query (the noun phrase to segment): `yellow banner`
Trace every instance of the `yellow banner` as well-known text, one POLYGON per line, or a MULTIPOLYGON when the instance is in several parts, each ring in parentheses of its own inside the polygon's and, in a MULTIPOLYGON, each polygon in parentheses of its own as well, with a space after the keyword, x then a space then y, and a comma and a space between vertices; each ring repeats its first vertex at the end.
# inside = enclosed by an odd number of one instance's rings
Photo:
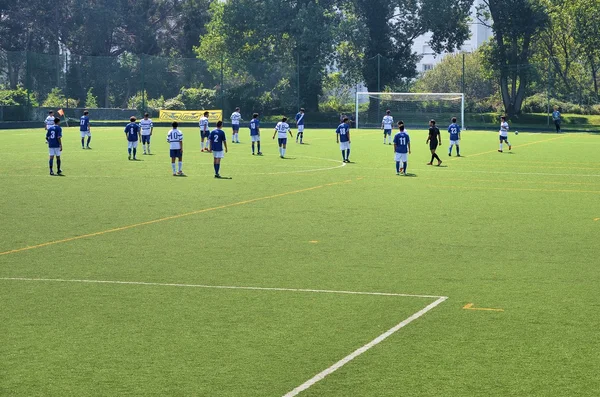
POLYGON ((159 117, 161 121, 175 121, 194 122, 198 122, 205 112, 209 112, 209 122, 214 123, 218 121, 222 121, 223 114, 221 110, 161 110, 160 111, 159 117))

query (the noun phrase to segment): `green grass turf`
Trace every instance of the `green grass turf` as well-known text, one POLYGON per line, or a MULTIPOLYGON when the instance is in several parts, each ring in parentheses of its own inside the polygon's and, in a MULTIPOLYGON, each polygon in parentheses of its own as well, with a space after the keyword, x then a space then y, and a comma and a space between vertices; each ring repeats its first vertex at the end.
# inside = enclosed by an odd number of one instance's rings
MULTIPOLYGON (((512 153, 497 153, 497 134, 472 131, 463 132, 462 158, 447 157, 446 136, 439 151, 446 167, 430 167, 426 131, 412 131, 413 153, 408 160, 411 177, 396 177, 391 146, 382 146, 380 130, 352 131, 352 164, 344 166, 332 130, 306 130, 307 145, 289 144, 288 160, 280 160, 269 130, 264 132, 263 158, 251 156, 247 133, 243 129, 241 145, 231 145, 221 171, 232 180, 213 180, 212 155, 200 153, 196 129, 185 129, 184 178, 171 176, 165 129, 156 129, 152 156, 139 155, 141 162, 128 161, 122 129, 96 128, 93 132, 92 150, 81 150, 78 130, 64 129, 63 178, 47 176, 47 150, 41 130, 0 131, 1 252, 100 232, 113 231, 0 256, 0 277, 137 281, 142 282, 369 291, 449 296, 447 301, 301 394, 306 396, 595 395, 600 388, 599 293, 600 275, 597 242, 600 228, 600 164, 597 160, 600 137, 582 134, 511 134, 512 153), (504 312, 462 310, 468 302, 479 308, 502 308, 504 312), (154 220, 159 222, 118 229, 154 220)), ((266 291, 224 290, 124 284, 95 284, 0 280, 0 395, 32 396, 131 395, 168 395, 281 396, 430 303, 435 299, 266 291)))

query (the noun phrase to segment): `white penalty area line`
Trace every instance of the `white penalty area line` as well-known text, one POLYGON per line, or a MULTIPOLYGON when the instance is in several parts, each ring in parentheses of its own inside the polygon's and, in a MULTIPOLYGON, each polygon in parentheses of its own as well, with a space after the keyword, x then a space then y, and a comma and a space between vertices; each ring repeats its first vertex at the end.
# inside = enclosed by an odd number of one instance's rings
POLYGON ((195 284, 165 283, 125 281, 103 280, 71 279, 32 278, 14 277, 0 277, 0 281, 48 282, 61 283, 76 283, 101 284, 151 286, 192 288, 234 290, 266 291, 285 292, 308 293, 335 294, 402 297, 424 298, 435 299, 436 300, 399 323, 374 339, 319 373, 284 395, 283 397, 293 397, 308 389, 331 374, 385 340, 403 328, 435 308, 449 298, 445 296, 377 292, 368 292, 337 290, 310 289, 263 287, 241 286, 226 286, 195 284))

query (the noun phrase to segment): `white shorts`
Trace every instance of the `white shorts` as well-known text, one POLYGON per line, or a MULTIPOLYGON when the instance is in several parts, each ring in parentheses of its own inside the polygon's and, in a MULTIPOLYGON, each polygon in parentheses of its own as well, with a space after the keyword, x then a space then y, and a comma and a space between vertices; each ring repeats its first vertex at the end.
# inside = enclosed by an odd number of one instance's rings
POLYGON ((304 131, 304 125, 298 125, 297 128, 298 132, 301 133, 304 131))
POLYGON ((49 155, 52 156, 61 156, 61 152, 60 148, 49 148, 49 155))
POLYGON ((350 148, 350 142, 340 142, 340 150, 349 150, 350 148))
POLYGON ((219 159, 224 158, 224 151, 213 151, 213 154, 214 158, 218 158, 219 159))
POLYGON ((91 137, 91 131, 87 130, 89 131, 80 131, 81 135, 81 138, 87 137, 91 137))
POLYGON ((457 147, 460 143, 460 140, 455 140, 457 141, 450 140, 450 145, 457 145, 457 147))
POLYGON ((138 146, 138 141, 128 141, 128 148, 130 149, 139 147, 138 146))
POLYGON ((251 138, 251 142, 260 142, 260 135, 252 135, 251 138))
POLYGON ((395 161, 398 162, 407 162, 408 158, 408 153, 395 153, 395 161))

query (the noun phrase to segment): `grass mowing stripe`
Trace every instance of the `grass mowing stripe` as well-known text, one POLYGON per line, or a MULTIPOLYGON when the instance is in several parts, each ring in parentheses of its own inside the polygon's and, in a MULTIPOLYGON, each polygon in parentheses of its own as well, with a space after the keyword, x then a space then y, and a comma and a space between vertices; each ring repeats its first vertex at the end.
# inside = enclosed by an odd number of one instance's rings
POLYGON ((325 187, 337 185, 351 182, 351 179, 339 182, 335 182, 287 192, 242 201, 223 205, 194 211, 138 223, 97 232, 82 235, 59 240, 52 241, 22 248, 0 252, 0 256, 27 251, 48 246, 77 240, 106 234, 130 229, 141 226, 144 226, 166 221, 217 210, 243 205, 260 201, 292 195, 315 190, 325 187))
POLYGON ((296 396, 339 369, 352 360, 361 355, 373 347, 377 345, 404 327, 433 309, 449 298, 446 297, 441 297, 435 301, 416 313, 412 315, 387 331, 365 345, 356 350, 349 355, 345 357, 296 388, 284 395, 283 397, 292 397, 296 396))

